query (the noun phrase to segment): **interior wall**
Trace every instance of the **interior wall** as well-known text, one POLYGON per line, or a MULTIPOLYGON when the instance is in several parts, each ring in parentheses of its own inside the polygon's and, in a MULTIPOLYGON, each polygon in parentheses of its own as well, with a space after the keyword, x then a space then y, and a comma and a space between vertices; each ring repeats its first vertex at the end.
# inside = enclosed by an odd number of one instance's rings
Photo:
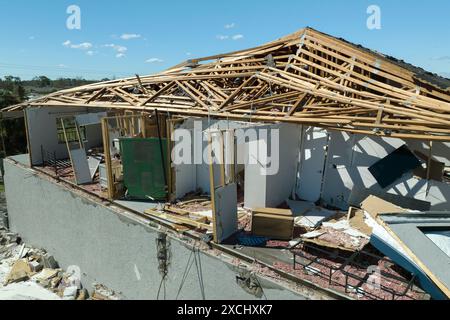
MULTIPOLYGON (((410 198, 432 202, 431 210, 450 210, 450 184, 414 177, 412 172, 405 174, 392 185, 383 190, 379 185, 368 169, 374 164, 405 144, 413 151, 420 151, 425 154, 429 153, 428 143, 412 140, 405 141, 401 139, 349 134, 342 132, 331 131, 329 147, 322 194, 322 200, 327 204, 344 210, 348 208, 347 202, 350 196, 351 191, 355 188, 368 189, 375 192, 385 192, 410 198)), ((444 160, 446 144, 440 143, 433 143, 433 149, 434 159, 447 162, 450 154, 449 150, 444 160)))
POLYGON ((298 138, 301 143, 302 152, 299 151, 299 160, 298 179, 296 189, 297 196, 304 201, 315 202, 319 201, 321 196, 323 171, 324 171, 326 156, 326 148, 328 144, 328 132, 323 129, 311 127, 304 127, 299 138, 298 138))
POLYGON ((85 143, 85 148, 88 150, 92 148, 99 147, 103 145, 103 141, 102 130, 101 124, 95 124, 93 125, 89 125, 85 127, 86 129, 86 137, 87 141, 85 143))
POLYGON ((245 170, 245 207, 249 208, 268 207, 277 207, 290 197, 295 188, 300 146, 300 139, 302 127, 298 125, 284 123, 262 127, 266 129, 279 129, 279 141, 272 141, 270 131, 267 137, 258 137, 258 140, 247 143, 247 154, 249 147, 266 147, 270 153, 272 143, 279 143, 279 162, 278 173, 271 175, 265 175, 262 169, 265 168, 258 163, 254 164, 247 160, 245 170))
MULTIPOLYGON (((175 176, 175 189, 176 198, 179 199, 183 197, 190 192, 195 191, 197 186, 196 179, 196 168, 195 164, 174 164, 175 176)), ((181 130, 188 130, 192 138, 194 133, 193 124, 192 120, 188 118, 188 120, 179 125, 179 127, 174 131, 181 130)), ((190 154, 192 160, 194 153, 194 148, 193 141, 191 141, 191 147, 190 154)), ((173 160, 177 161, 180 155, 174 154, 173 160)), ((174 133, 177 134, 177 132, 174 133)))
POLYGON ((66 145, 58 143, 57 132, 57 126, 56 119, 61 117, 79 113, 83 110, 86 112, 86 108, 73 108, 37 107, 26 109, 26 116, 30 149, 30 154, 32 161, 32 165, 41 165, 43 161, 42 157, 41 146, 47 151, 52 153, 55 152, 58 159, 65 159, 69 157, 66 145))
MULTIPOLYGON (((208 130, 223 130, 244 128, 250 126, 255 126, 251 124, 240 122, 221 120, 212 120, 195 118, 191 118, 178 125, 176 130, 188 130, 191 135, 191 158, 193 163, 196 158, 198 163, 174 165, 175 169, 176 198, 181 198, 188 193, 199 190, 206 194, 210 194, 210 165, 204 161, 204 154, 208 149, 208 130), (199 121, 202 126, 195 125, 194 121, 199 121), (194 143, 194 141, 201 141, 201 143, 194 143)), ((214 171, 215 185, 220 185, 220 165, 214 164, 214 171)), ((237 156, 242 157, 243 149, 238 147, 237 156)), ((213 138, 213 144, 217 143, 216 138, 213 138)))
MULTIPOLYGON (((296 174, 298 166, 300 147, 300 138, 302 130, 302 126, 284 123, 272 126, 272 129, 279 129, 279 169, 277 174, 273 175, 268 175, 266 178, 266 207, 277 207, 280 205, 290 197, 295 189, 296 183, 296 174)), ((269 151, 271 148, 270 144, 275 142, 270 140, 269 141, 269 151)))

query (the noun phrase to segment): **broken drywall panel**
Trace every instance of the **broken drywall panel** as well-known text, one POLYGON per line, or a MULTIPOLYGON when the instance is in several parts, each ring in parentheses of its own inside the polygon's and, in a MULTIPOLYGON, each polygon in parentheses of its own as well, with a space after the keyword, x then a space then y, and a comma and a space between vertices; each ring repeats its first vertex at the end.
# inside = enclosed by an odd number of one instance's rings
POLYGON ((295 218, 295 224, 299 226, 310 228, 315 228, 319 226, 324 221, 328 220, 337 213, 336 211, 328 210, 317 206, 313 203, 309 202, 288 200, 286 201, 295 218))
POLYGON ((70 152, 70 157, 76 180, 76 183, 80 185, 90 183, 92 182, 91 173, 86 153, 84 149, 71 149, 70 152))
POLYGON ((101 163, 100 159, 97 158, 92 156, 89 156, 88 159, 88 163, 91 179, 92 180, 93 180, 95 175, 97 172, 99 168, 100 163, 101 163))
POLYGON ((287 200, 286 202, 291 210, 294 217, 297 217, 302 216, 307 212, 315 208, 317 206, 312 202, 287 200))
POLYGON ((45 153, 49 153, 52 158, 56 154, 56 158, 60 160, 69 158, 67 147, 65 143, 58 141, 57 126, 57 119, 72 114, 86 110, 86 108, 71 108, 38 107, 26 109, 27 128, 30 147, 31 165, 42 165, 43 161, 43 153, 46 160, 48 160, 45 153))
POLYGON ((322 185, 326 156, 326 147, 328 144, 328 134, 326 130, 313 127, 305 127, 303 134, 301 152, 301 156, 299 168, 299 177, 297 185, 297 195, 302 200, 315 202, 319 200, 321 196, 322 185))
POLYGON ((370 237, 364 233, 363 233, 356 229, 351 226, 348 220, 344 219, 341 220, 336 222, 323 222, 322 225, 325 228, 330 228, 332 229, 341 231, 346 234, 352 237, 357 238, 364 238, 369 239, 370 237))
POLYGON ((405 174, 421 166, 421 163, 415 155, 410 151, 405 144, 387 156, 374 164, 368 169, 369 171, 374 177, 382 188, 386 188, 391 185, 399 179, 405 174))
POLYGON ((214 202, 214 220, 216 236, 216 240, 220 243, 229 238, 238 231, 237 201, 237 187, 235 183, 233 183, 228 185, 221 187, 215 189, 214 202))

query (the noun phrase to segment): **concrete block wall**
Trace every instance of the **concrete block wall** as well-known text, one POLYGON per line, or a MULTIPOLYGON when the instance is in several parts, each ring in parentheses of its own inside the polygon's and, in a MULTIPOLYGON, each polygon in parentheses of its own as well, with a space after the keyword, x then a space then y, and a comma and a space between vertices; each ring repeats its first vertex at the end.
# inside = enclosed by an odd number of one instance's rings
MULTIPOLYGON (((156 299, 161 277, 158 271, 158 264, 156 244, 158 229, 133 216, 96 202, 45 177, 39 175, 31 169, 23 167, 8 159, 5 162, 5 178, 7 205, 11 229, 21 235, 26 243, 43 248, 52 253, 63 268, 73 265, 79 266, 83 276, 83 283, 89 287, 95 281, 106 285, 118 292, 128 299, 156 299)), ((235 281, 239 271, 231 262, 232 258, 224 254, 214 256, 202 251, 200 257, 206 298, 231 300, 256 299, 256 297, 241 288, 235 281)), ((171 258, 166 286, 166 299, 175 299, 177 295, 187 263, 192 252, 189 246, 182 240, 169 236, 171 258)), ((284 287, 265 278, 259 278, 267 299, 303 299, 305 298, 284 287)), ((194 264, 181 291, 178 299, 202 299, 197 272, 194 264)))

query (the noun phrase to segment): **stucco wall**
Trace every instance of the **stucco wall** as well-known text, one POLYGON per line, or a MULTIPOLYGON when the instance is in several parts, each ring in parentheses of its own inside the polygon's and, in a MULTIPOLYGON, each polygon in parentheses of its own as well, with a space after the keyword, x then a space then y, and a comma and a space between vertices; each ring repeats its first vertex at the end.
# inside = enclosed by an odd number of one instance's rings
MULTIPOLYGON (((62 267, 66 268, 71 265, 78 265, 81 269, 85 285, 90 285, 95 281, 102 283, 119 292, 129 299, 156 299, 161 277, 158 271, 158 263, 156 245, 158 230, 132 215, 107 207, 38 174, 34 171, 17 165, 10 160, 5 160, 5 177, 7 204, 11 229, 21 235, 26 242, 34 246, 41 247, 53 254, 62 267)), ((255 296, 243 290, 235 281, 239 271, 231 264, 232 258, 221 253, 216 256, 200 251, 200 258, 206 299, 255 299, 255 296)), ((192 251, 185 242, 170 236, 170 263, 165 295, 169 299, 176 298, 188 260, 192 251)), ((303 299, 298 294, 264 278, 258 279, 264 289, 265 296, 270 299, 303 299)), ((179 296, 180 299, 202 299, 196 266, 193 265, 179 296)))

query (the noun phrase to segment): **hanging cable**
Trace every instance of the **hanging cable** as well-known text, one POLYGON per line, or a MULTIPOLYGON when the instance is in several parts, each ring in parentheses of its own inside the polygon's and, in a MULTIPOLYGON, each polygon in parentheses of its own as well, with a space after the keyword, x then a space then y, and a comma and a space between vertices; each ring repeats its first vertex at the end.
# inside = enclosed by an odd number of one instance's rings
MULTIPOLYGON (((200 262, 200 251, 201 250, 197 249, 196 254, 194 252, 194 259, 196 267, 197 273, 198 278, 199 282, 200 289, 203 300, 206 300, 204 288, 203 277, 200 262), (197 263, 197 255, 199 260, 197 263)), ((195 251, 195 248, 194 249, 195 251)))
POLYGON ((192 266, 191 259, 193 255, 193 251, 191 251, 191 253, 188 259, 188 261, 184 271, 180 285, 175 300, 178 300, 178 298, 180 294, 188 275, 190 270, 192 266))

